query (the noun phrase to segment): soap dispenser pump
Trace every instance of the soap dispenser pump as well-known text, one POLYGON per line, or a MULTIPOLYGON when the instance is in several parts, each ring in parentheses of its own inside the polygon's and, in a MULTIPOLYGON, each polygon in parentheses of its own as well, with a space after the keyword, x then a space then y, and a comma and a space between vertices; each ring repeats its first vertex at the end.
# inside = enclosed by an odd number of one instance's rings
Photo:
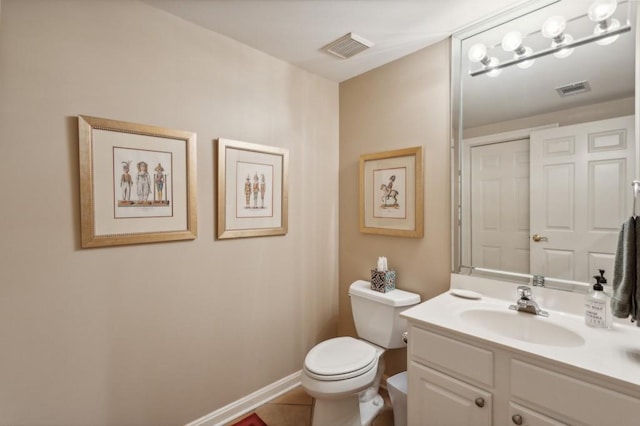
POLYGON ((587 294, 585 302, 585 324, 591 327, 602 328, 611 328, 613 320, 610 304, 610 298, 606 293, 605 295, 603 284, 608 283, 604 275, 605 270, 601 269, 599 271, 600 275, 594 275, 595 282, 593 286, 593 291, 587 294))

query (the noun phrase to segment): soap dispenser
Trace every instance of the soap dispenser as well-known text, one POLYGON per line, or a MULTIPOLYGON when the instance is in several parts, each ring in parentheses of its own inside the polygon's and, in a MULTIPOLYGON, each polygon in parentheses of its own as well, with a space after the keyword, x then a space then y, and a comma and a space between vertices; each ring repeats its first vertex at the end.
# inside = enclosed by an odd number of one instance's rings
POLYGON ((591 327, 602 328, 611 328, 613 320, 610 304, 610 296, 605 294, 603 284, 608 283, 604 275, 605 270, 599 269, 600 275, 594 275, 595 282, 593 286, 593 291, 587 294, 585 301, 585 324, 591 327))

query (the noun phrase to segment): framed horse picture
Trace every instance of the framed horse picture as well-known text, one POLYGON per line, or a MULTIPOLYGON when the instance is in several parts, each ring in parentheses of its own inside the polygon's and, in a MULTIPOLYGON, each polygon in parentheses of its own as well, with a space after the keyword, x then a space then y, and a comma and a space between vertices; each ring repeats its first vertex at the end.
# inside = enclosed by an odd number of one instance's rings
POLYGON ((413 147, 391 151, 362 155, 359 162, 360 179, 359 190, 360 212, 360 232, 374 234, 405 237, 419 238, 423 237, 423 170, 422 147, 413 147))

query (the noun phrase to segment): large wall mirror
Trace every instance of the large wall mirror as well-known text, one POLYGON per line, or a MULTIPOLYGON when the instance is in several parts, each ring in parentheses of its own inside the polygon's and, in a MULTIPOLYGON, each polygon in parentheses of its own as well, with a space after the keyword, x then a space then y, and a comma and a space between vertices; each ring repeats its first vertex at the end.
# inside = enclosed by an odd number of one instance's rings
POLYGON ((547 0, 527 3, 517 11, 511 11, 453 37, 452 74, 452 134, 454 142, 454 237, 453 270, 458 273, 475 274, 544 285, 553 288, 583 291, 600 268, 611 281, 618 233, 621 225, 634 211, 633 181, 638 178, 638 154, 635 132, 635 8, 630 1, 547 0))

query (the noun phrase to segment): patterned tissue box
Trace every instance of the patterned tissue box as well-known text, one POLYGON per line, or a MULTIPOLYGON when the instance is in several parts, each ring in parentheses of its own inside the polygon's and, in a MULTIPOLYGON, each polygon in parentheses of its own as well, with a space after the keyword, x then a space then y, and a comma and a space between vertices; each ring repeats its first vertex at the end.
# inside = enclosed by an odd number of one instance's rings
POLYGON ((379 271, 375 269, 371 269, 371 289, 377 291, 385 293, 394 290, 396 287, 396 271, 391 270, 385 271, 379 271))

